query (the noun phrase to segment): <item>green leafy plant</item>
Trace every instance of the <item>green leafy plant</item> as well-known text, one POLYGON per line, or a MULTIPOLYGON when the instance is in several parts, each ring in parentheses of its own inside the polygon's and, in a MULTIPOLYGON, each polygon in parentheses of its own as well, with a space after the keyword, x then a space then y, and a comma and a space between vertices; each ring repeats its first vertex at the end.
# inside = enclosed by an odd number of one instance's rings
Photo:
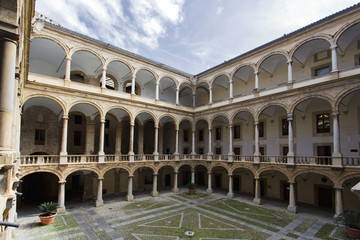
POLYGON ((189 183, 185 186, 189 189, 196 189, 196 184, 192 183, 189 183))
POLYGON ((341 214, 338 218, 338 221, 346 226, 346 227, 358 229, 360 230, 360 212, 354 211, 345 211, 345 212, 341 214))
POLYGON ((55 212, 56 214, 57 208, 60 206, 55 202, 45 202, 41 204, 40 204, 39 208, 40 210, 43 214, 40 215, 42 216, 49 216, 54 214, 55 212))

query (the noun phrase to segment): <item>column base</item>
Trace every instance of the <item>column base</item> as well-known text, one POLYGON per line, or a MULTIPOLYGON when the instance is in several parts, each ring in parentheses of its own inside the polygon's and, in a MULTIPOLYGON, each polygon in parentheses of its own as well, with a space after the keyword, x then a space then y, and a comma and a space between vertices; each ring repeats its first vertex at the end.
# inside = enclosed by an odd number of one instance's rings
POLYGON ((334 152, 332 155, 332 166, 341 168, 343 167, 342 160, 342 154, 339 152, 334 152))
POLYGON ((295 206, 289 205, 287 208, 287 210, 291 213, 295 213, 293 214, 297 213, 297 206, 295 206))
POLYGON ((234 193, 228 193, 227 196, 229 198, 234 198, 234 193))
POLYGON ((172 192, 175 193, 179 193, 179 188, 172 188, 172 192))
POLYGON ((130 202, 134 200, 134 196, 131 194, 132 195, 128 195, 130 194, 126 195, 126 201, 130 202))
POLYGON ((261 198, 254 198, 253 201, 253 203, 257 205, 261 205, 261 201, 262 202, 261 198))
POLYGON ((104 205, 103 200, 96 200, 95 203, 95 207, 100 207, 104 205))
POLYGON ((208 193, 210 194, 214 192, 213 189, 209 189, 208 187, 207 192, 208 193))
POLYGON ((152 191, 151 194, 152 197, 154 197, 158 196, 158 191, 152 191))
POLYGON ((59 206, 57 209, 57 213, 60 214, 67 212, 66 211, 65 206, 59 206))

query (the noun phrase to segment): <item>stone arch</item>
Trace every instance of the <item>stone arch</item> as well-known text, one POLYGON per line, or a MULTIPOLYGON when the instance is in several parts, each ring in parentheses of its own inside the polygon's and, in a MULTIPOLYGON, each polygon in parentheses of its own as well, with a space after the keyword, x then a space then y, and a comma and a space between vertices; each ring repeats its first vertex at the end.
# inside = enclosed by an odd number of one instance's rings
POLYGON ((213 77, 209 82, 209 84, 212 88, 213 83, 218 77, 222 76, 226 76, 229 80, 230 82, 231 77, 230 79, 230 74, 226 73, 219 73, 213 77))
MULTIPOLYGON (((83 71, 77 70, 72 70, 70 73, 70 80, 74 79, 74 75, 79 75, 83 77, 84 79, 84 83, 87 84, 89 83, 89 80, 87 76, 83 71), (73 79, 72 77, 73 75, 73 79)), ((65 76, 64 77, 65 79, 65 76)))
POLYGON ((280 51, 275 51, 267 54, 259 59, 257 63, 256 62, 256 66, 260 67, 262 63, 267 59, 272 56, 277 55, 281 55, 285 57, 287 61, 292 60, 289 58, 289 54, 286 51, 282 50, 278 50, 280 51))
POLYGON ((217 167, 221 167, 225 169, 225 171, 226 169, 228 176, 231 170, 230 166, 229 168, 228 165, 225 163, 217 163, 215 166, 215 164, 208 167, 210 173, 211 172, 213 171, 213 168, 217 167))
POLYGON ((235 68, 233 72, 231 73, 230 74, 231 79, 233 79, 234 75, 237 71, 243 67, 247 66, 251 67, 254 71, 255 73, 256 69, 256 65, 253 63, 249 63, 251 64, 242 64, 235 68))
POLYGON ((142 167, 145 168, 149 168, 153 170, 153 174, 156 174, 158 170, 155 166, 151 165, 137 165, 133 168, 132 168, 130 173, 131 173, 132 176, 136 170, 142 167))
POLYGON ((158 172, 164 167, 171 167, 174 171, 174 173, 176 168, 173 164, 169 163, 163 163, 159 164, 156 168, 157 169, 156 172, 158 172))
POLYGON ((334 106, 335 104, 335 109, 339 109, 339 106, 344 97, 348 96, 347 95, 360 90, 360 87, 355 87, 357 88, 346 89, 339 93, 336 98, 335 101, 334 106))
POLYGON ((267 166, 263 168, 260 168, 257 172, 258 175, 255 175, 253 176, 260 177, 263 172, 268 171, 276 171, 280 172, 286 176, 288 180, 289 181, 290 181, 291 175, 286 171, 281 168, 275 167, 276 168, 269 166, 267 166))
POLYGON ((197 82, 195 86, 195 89, 197 89, 199 85, 203 83, 207 84, 207 85, 209 89, 211 85, 210 84, 207 80, 201 80, 197 82))
POLYGON ((176 89, 179 85, 179 81, 175 79, 175 78, 167 74, 159 76, 159 84, 160 82, 163 78, 169 78, 170 79, 175 83, 176 87, 176 89))
POLYGON ((59 104, 62 109, 64 113, 64 115, 67 114, 68 110, 66 107, 65 103, 61 100, 55 96, 51 95, 43 94, 30 94, 32 95, 25 96, 23 100, 23 104, 21 105, 25 106, 24 105, 27 101, 32 99, 35 98, 47 98, 54 101, 59 104))
POLYGON ((128 114, 130 119, 133 119, 133 116, 131 111, 125 107, 123 106, 117 105, 113 105, 104 109, 104 116, 105 116, 113 109, 120 109, 124 111, 128 114))
POLYGON ((67 57, 68 55, 69 57, 70 51, 66 44, 64 43, 60 40, 54 37, 42 34, 34 36, 31 36, 31 40, 36 39, 37 39, 41 38, 50 40, 58 44, 64 51, 67 57))
POLYGON ((63 177, 62 173, 59 171, 51 167, 46 166, 42 166, 41 169, 24 169, 21 173, 21 175, 19 179, 21 179, 28 175, 36 173, 41 173, 41 172, 45 173, 49 173, 54 175, 59 179, 57 180, 62 181, 63 177))
POLYGON ((309 42, 313 40, 323 40, 327 41, 331 46, 332 42, 332 37, 330 35, 326 34, 318 34, 320 35, 310 37, 303 40, 294 45, 293 47, 289 52, 289 58, 292 59, 294 54, 300 47, 309 42))
POLYGON ((179 170, 182 166, 186 166, 186 165, 190 167, 192 169, 194 167, 193 164, 192 164, 188 162, 181 162, 180 164, 175 167, 176 171, 180 171, 179 170))
POLYGON ((269 107, 274 106, 282 107, 287 112, 289 112, 289 106, 287 106, 284 104, 280 102, 276 102, 278 103, 268 103, 266 104, 256 111, 256 113, 254 119, 259 119, 259 118, 263 111, 269 107))
POLYGON ((144 109, 142 109, 140 110, 134 114, 134 118, 136 119, 141 113, 145 113, 150 115, 153 119, 154 123, 158 123, 159 122, 157 116, 151 111, 144 109))
POLYGON ((289 109, 289 112, 294 112, 294 111, 298 104, 299 104, 304 101, 308 99, 314 98, 318 98, 324 100, 328 102, 332 108, 333 109, 335 109, 335 104, 333 99, 325 95, 320 94, 316 95, 315 94, 313 95, 303 96, 293 101, 292 102, 288 109, 289 109))
POLYGON ((134 73, 134 68, 130 63, 123 59, 121 59, 117 57, 111 57, 113 58, 106 59, 104 66, 105 67, 107 68, 110 63, 116 61, 120 62, 126 65, 130 70, 133 75, 134 73))
POLYGON ((198 166, 202 166, 206 168, 209 173, 210 167, 210 166, 204 163, 200 162, 196 162, 194 165, 194 169, 195 168, 198 166))
POLYGON ((67 170, 65 170, 63 174, 63 179, 62 177, 61 181, 66 181, 66 178, 73 173, 79 171, 87 170, 88 171, 94 172, 97 176, 99 178, 103 178, 103 174, 102 173, 98 168, 92 167, 88 166, 90 167, 85 167, 78 169, 79 168, 74 168, 67 170))
POLYGON ((178 124, 177 119, 172 115, 168 113, 166 113, 162 114, 162 115, 158 117, 158 123, 159 125, 162 118, 167 117, 171 118, 174 122, 175 126, 178 124))
POLYGON ((71 57, 77 52, 82 51, 86 51, 95 55, 101 63, 104 68, 105 64, 105 61, 102 55, 101 55, 97 52, 92 49, 88 48, 89 47, 79 46, 81 47, 76 47, 70 50, 70 57, 71 57))
POLYGON ((105 116, 103 111, 100 105, 98 105, 98 104, 91 101, 85 100, 86 101, 82 100, 78 100, 74 102, 69 106, 69 110, 73 107, 78 104, 88 104, 94 107, 98 110, 99 113, 101 118, 104 118, 105 116))
POLYGON ((339 29, 337 31, 333 36, 334 42, 334 44, 338 42, 339 38, 341 37, 343 33, 347 31, 347 30, 356 24, 360 23, 360 19, 357 19, 351 22, 348 22, 339 29))
POLYGON ((213 115, 210 120, 211 126, 212 126, 214 119, 220 116, 222 116, 226 118, 229 123, 231 123, 229 116, 227 113, 216 113, 218 114, 213 115))
POLYGON ((235 170, 242 168, 249 170, 253 175, 255 178, 255 176, 259 176, 260 175, 254 168, 246 166, 234 166, 230 168, 229 171, 229 175, 234 175, 232 174, 236 171, 235 170))
POLYGON ((190 123, 193 130, 195 127, 194 123, 192 118, 185 116, 184 116, 180 118, 178 122, 179 126, 180 125, 182 121, 188 120, 190 123))
POLYGON ((154 77, 156 81, 158 81, 159 75, 150 68, 145 66, 141 66, 139 67, 134 70, 134 74, 136 75, 140 70, 145 70, 150 72, 154 77))
MULTIPOLYGON (((139 96, 141 96, 141 87, 138 82, 135 81, 135 94, 139 96)), ((123 89, 122 89, 125 94, 126 92, 126 87, 128 86, 125 86, 129 83, 132 83, 132 80, 128 80, 124 82, 123 85, 123 89)))
POLYGON ((194 122, 195 127, 197 123, 202 120, 206 122, 208 125, 209 126, 211 126, 211 120, 209 123, 209 120, 204 117, 199 117, 195 119, 194 122))
MULTIPOLYGON (((119 87, 119 83, 115 76, 111 75, 113 74, 106 73, 106 77, 111 78, 113 80, 114 84, 114 90, 118 91, 119 87)), ((98 81, 100 87, 100 85, 102 79, 102 75, 103 75, 101 72, 97 78, 97 82, 98 81)))
POLYGON ((294 182, 297 177, 304 173, 311 173, 323 175, 330 179, 335 186, 336 181, 331 174, 331 172, 326 170, 322 170, 310 171, 307 169, 301 169, 303 170, 299 170, 292 173, 292 175, 290 175, 289 181, 294 182))
POLYGON ((349 174, 338 179, 338 181, 334 182, 333 180, 334 184, 334 187, 340 187, 338 188, 342 187, 342 186, 345 182, 346 181, 351 179, 352 178, 359 177, 359 173, 353 173, 349 174))

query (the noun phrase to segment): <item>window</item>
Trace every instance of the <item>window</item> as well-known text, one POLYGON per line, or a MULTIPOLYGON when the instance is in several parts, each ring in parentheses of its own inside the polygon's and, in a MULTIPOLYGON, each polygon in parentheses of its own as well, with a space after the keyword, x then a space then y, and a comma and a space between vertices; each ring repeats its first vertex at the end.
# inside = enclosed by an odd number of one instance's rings
POLYGON ((74 119, 74 123, 76 124, 80 124, 81 126, 82 122, 82 116, 80 115, 75 115, 74 119))
POLYGON ((265 155, 265 147, 261 146, 259 147, 259 151, 261 155, 265 155))
POLYGON ((203 131, 204 130, 199 130, 199 141, 204 141, 203 136, 204 138, 203 134, 204 136, 203 131))
POLYGON ((221 128, 216 128, 216 140, 221 140, 221 128))
POLYGON ((106 118, 105 123, 105 128, 108 128, 106 129, 110 128, 110 120, 107 120, 106 118))
POLYGON ((234 130, 234 139, 240 139, 240 125, 235 125, 234 128, 233 132, 234 130))
POLYGON ((241 151, 239 147, 235 147, 234 146, 233 151, 235 155, 240 155, 241 153, 241 151))
POLYGON ((323 113, 325 114, 320 114, 316 115, 316 123, 317 133, 330 133, 330 117, 328 113, 323 113))
POLYGON ((264 137, 265 126, 263 121, 259 122, 258 130, 259 132, 259 137, 264 137))
POLYGON ((81 146, 81 131, 74 131, 74 146, 81 146))
POLYGON ((204 154, 204 149, 203 148, 199 148, 198 150, 198 154, 204 154))
POLYGON ((105 134, 104 139, 104 143, 105 147, 109 147, 110 146, 109 141, 109 134, 105 134))
POLYGON ((45 145, 45 129, 35 129, 35 145, 45 145))
POLYGON ((282 118, 282 136, 288 136, 288 131, 289 123, 287 119, 288 118, 284 118, 283 120, 282 118))
POLYGON ((183 150, 183 154, 188 154, 188 148, 184 148, 183 150))
POLYGON ((327 59, 331 58, 331 52, 330 50, 327 50, 319 52, 315 54, 314 55, 314 62, 316 62, 327 59))
POLYGON ((314 71, 314 76, 319 76, 324 75, 330 73, 330 66, 328 65, 329 66, 319 67, 321 68, 316 68, 314 71))
POLYGON ((217 155, 221 155, 222 153, 221 149, 222 150, 221 148, 216 148, 215 151, 216 156, 217 155))
POLYGON ((184 137, 183 135, 184 142, 188 142, 188 130, 184 130, 183 134, 184 132, 184 137))

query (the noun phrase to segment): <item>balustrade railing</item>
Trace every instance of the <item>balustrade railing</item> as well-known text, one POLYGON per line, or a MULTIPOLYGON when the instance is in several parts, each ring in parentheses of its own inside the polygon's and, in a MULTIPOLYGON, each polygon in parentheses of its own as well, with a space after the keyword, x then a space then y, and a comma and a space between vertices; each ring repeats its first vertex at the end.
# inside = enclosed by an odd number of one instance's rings
POLYGON ((20 163, 24 165, 37 164, 55 164, 59 163, 59 155, 24 155, 20 157, 20 163))
POLYGON ((360 164, 360 157, 344 157, 343 156, 342 161, 343 166, 359 166, 360 164))

